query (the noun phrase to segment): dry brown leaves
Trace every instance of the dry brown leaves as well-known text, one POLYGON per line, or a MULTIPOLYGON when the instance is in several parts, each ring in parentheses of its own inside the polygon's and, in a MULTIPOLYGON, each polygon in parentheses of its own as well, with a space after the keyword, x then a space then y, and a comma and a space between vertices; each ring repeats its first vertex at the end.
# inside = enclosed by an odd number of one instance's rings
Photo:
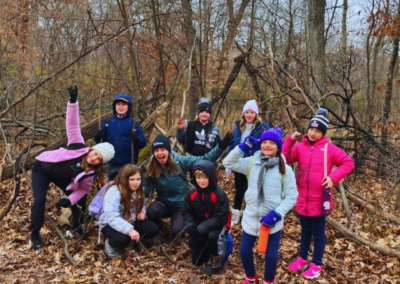
MULTIPOLYGON (((190 263, 190 252, 186 238, 179 239, 169 246, 164 247, 166 251, 178 264, 171 263, 155 245, 172 242, 172 238, 167 235, 165 239, 156 240, 154 245, 144 249, 139 246, 119 252, 114 260, 108 260, 103 251, 103 245, 96 245, 97 229, 91 224, 88 238, 71 247, 70 251, 77 263, 76 267, 71 266, 64 255, 62 242, 53 228, 46 222, 41 232, 47 247, 37 252, 30 251, 28 243, 30 209, 32 202, 31 190, 23 183, 21 187, 21 193, 11 211, 1 223, 0 232, 0 283, 170 283, 241 283, 245 275, 241 264, 239 252, 241 234, 240 226, 233 227, 234 250, 222 274, 210 277, 199 275, 199 269, 185 267, 182 263, 190 263)), ((292 210, 286 217, 280 247, 276 283, 372 283, 400 283, 400 268, 398 259, 386 257, 354 243, 335 233, 331 228, 327 227, 327 244, 324 259, 324 272, 318 280, 306 281, 301 275, 289 273, 286 269, 287 265, 297 257, 300 237, 300 227, 296 213, 292 210)), ((332 216, 345 226, 363 237, 394 249, 400 250, 399 226, 382 220, 362 209, 350 204, 353 214, 351 224, 345 218, 339 194, 335 194, 336 204, 332 216)), ((353 182, 352 187, 359 189, 358 193, 371 200, 381 209, 393 213, 393 198, 384 199, 388 188, 383 181, 358 178, 357 183, 353 182)), ((232 203, 233 201, 233 184, 231 180, 227 180, 221 171, 220 185, 225 188, 232 203)), ((6 200, 13 183, 8 180, 2 183, 0 189, 0 200, 6 200)), ((254 253, 258 276, 263 276, 263 255, 254 253)), ((48 212, 56 220, 59 213, 56 209, 48 212)))

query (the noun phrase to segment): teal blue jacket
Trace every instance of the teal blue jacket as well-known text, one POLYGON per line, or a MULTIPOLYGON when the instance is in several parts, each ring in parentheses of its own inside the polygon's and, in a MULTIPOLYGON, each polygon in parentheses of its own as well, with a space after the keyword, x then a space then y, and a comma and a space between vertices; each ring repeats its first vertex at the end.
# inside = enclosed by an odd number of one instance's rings
MULTIPOLYGON (((183 205, 185 195, 188 190, 188 184, 179 173, 172 174, 169 172, 165 174, 161 174, 158 178, 154 178, 147 176, 145 178, 145 187, 146 197, 150 197, 155 190, 157 193, 157 198, 156 200, 162 203, 171 209, 180 209, 183 205)), ((200 160, 208 160, 214 163, 220 156, 224 150, 220 149, 218 145, 209 152, 203 156, 180 156, 174 151, 172 151, 174 162, 177 163, 185 174, 189 171, 191 171, 193 165, 200 160)))

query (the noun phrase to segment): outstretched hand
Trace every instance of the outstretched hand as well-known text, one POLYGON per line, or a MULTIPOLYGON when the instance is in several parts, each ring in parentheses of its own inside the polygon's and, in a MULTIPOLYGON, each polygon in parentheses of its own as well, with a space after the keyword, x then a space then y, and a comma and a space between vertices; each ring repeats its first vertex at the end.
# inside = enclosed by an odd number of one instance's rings
POLYGON ((186 123, 184 119, 181 117, 178 119, 177 127, 180 131, 181 130, 185 127, 186 123))
POLYGON ((224 150, 232 143, 233 136, 231 132, 228 132, 224 137, 223 139, 219 141, 219 147, 224 150))
POLYGON ((77 86, 75 84, 75 87, 70 86, 68 89, 69 94, 70 98, 70 103, 76 103, 77 100, 78 90, 77 86))
POLYGON ((251 136, 247 136, 242 143, 241 142, 238 146, 242 151, 245 154, 247 154, 250 150, 253 147, 259 144, 259 139, 255 138, 251 136))

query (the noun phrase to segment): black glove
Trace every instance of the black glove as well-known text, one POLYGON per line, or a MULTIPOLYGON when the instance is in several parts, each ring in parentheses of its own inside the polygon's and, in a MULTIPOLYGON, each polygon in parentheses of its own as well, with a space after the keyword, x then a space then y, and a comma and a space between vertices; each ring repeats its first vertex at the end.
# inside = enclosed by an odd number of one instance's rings
POLYGON ((190 236, 194 236, 197 235, 198 231, 197 230, 197 225, 194 224, 188 227, 188 232, 190 236))
POLYGON ((233 136, 232 133, 228 132, 223 139, 219 141, 219 147, 224 150, 232 143, 233 136))
POLYGON ((67 198, 62 198, 57 204, 57 206, 62 206, 60 207, 66 208, 71 206, 71 201, 67 198))
POLYGON ((139 139, 137 135, 133 132, 131 135, 131 141, 135 143, 137 143, 139 139))
POLYGON ((72 86, 68 88, 68 90, 70 97, 70 103, 76 103, 77 100, 78 90, 77 86, 75 84, 75 87, 72 87, 72 86))
MULTIPOLYGON (((97 143, 98 143, 102 140, 103 136, 103 132, 104 131, 100 130, 95 134, 94 138, 96 142, 97 143)), ((103 142, 105 142, 104 140, 103 142)))

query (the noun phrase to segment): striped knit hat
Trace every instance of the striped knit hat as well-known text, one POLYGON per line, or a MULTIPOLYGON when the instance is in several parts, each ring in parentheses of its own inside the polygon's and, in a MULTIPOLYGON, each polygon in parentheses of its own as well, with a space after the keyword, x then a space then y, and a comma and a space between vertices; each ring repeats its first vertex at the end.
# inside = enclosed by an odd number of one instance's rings
POLYGON ((315 128, 321 131, 323 135, 325 135, 327 131, 329 124, 328 113, 327 109, 323 108, 319 108, 317 111, 316 116, 312 118, 309 124, 308 129, 312 127, 313 128, 315 128))

